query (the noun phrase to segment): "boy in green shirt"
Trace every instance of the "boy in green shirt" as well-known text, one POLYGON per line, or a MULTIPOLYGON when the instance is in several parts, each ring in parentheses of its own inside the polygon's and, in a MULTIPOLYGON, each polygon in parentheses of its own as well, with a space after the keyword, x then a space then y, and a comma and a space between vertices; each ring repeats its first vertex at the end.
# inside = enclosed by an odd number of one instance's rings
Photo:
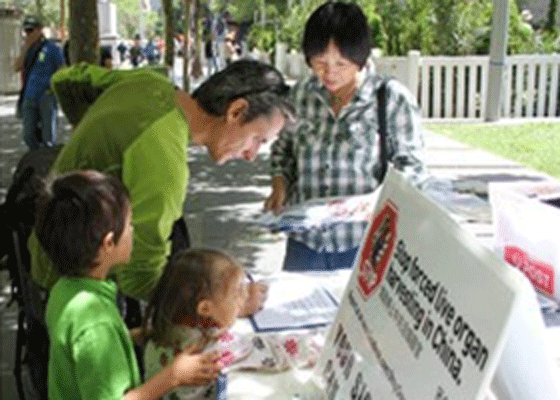
POLYGON ((167 368, 142 385, 131 336, 119 314, 116 304, 116 285, 106 279, 112 268, 129 260, 132 247, 132 212, 126 189, 117 178, 90 170, 66 174, 54 179, 42 195, 39 202, 36 223, 37 238, 62 276, 51 290, 46 312, 46 320, 50 341, 48 373, 48 395, 50 399, 156 399, 178 385, 200 385, 216 378, 220 369, 217 353, 191 354, 196 349, 189 349, 180 354, 167 368))

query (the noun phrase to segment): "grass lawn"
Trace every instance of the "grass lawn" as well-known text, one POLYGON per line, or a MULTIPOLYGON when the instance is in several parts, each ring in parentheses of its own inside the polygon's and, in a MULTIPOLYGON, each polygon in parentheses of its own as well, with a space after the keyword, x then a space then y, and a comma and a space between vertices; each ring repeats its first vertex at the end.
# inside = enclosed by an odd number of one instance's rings
POLYGON ((456 140, 493 153, 556 177, 560 179, 560 122, 525 122, 527 123, 503 124, 485 124, 481 123, 471 124, 424 124, 426 130, 449 137, 456 140))

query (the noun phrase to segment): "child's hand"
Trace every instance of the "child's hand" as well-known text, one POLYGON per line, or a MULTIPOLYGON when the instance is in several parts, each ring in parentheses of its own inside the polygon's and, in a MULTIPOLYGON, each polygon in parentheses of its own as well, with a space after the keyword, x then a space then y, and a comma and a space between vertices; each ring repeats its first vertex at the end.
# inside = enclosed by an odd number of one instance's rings
POLYGON ((209 383, 217 378, 222 366, 218 361, 220 357, 220 352, 216 351, 202 354, 197 352, 199 348, 192 346, 179 353, 175 358, 173 364, 173 372, 176 379, 181 386, 197 386, 209 383))
POLYGON ((246 299, 245 304, 240 311, 239 317, 246 317, 252 315, 256 312, 262 309, 265 301, 266 301, 268 293, 268 284, 261 282, 251 282, 248 286, 248 294, 246 299))

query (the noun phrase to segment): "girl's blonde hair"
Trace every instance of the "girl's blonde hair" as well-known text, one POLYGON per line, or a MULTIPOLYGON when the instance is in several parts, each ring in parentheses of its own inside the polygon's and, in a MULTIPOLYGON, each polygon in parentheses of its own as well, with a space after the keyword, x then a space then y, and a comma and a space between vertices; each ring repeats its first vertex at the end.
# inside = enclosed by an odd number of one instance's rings
POLYGON ((190 249, 179 251, 171 257, 154 291, 150 302, 146 310, 144 328, 145 332, 157 345, 166 345, 166 332, 168 332, 171 325, 187 318, 195 319, 197 315, 197 304, 204 299, 209 299, 221 292, 227 290, 232 278, 243 271, 237 262, 225 252, 213 249, 190 249), (149 333, 147 327, 151 321, 151 329, 149 333), (218 263, 220 259, 224 263, 218 263))

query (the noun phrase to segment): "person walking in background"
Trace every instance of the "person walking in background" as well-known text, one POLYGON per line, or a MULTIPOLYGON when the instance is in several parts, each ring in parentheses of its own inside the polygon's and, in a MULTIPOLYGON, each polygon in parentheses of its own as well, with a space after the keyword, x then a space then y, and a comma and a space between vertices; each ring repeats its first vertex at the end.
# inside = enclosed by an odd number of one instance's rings
POLYGON ((112 51, 111 46, 102 46, 100 49, 100 66, 101 66, 108 69, 112 69, 113 67, 113 62, 112 51))
MULTIPOLYGON (((361 9, 355 3, 329 2, 321 6, 310 16, 304 31, 303 53, 314 75, 297 84, 292 91, 297 123, 295 130, 284 130, 271 148, 272 193, 265 202, 265 209, 279 211, 287 204, 294 204, 317 198, 365 194, 373 191, 381 184, 387 160, 413 178, 422 176, 424 169, 421 155, 423 146, 419 110, 412 96, 404 86, 393 79, 385 84, 383 78, 368 72, 365 67, 371 46, 371 36, 366 18, 361 9), (383 96, 385 103, 386 146, 381 146, 378 95, 382 87, 386 90, 383 96), (380 152, 386 150, 386 158, 380 152)), ((367 226, 366 222, 340 223, 325 229, 290 234, 283 269, 288 270, 331 270, 351 267, 367 226)))
POLYGON ((205 33, 204 51, 206 60, 207 60, 208 72, 207 70, 208 75, 211 75, 219 70, 218 66, 217 59, 214 49, 214 43, 212 31, 210 28, 205 33))
POLYGON ((225 38, 227 31, 226 20, 229 15, 226 11, 222 11, 216 15, 213 19, 212 24, 212 31, 215 42, 214 51, 215 56, 217 60, 218 70, 224 68, 225 64, 225 52, 226 54, 225 45, 226 47, 225 38))
POLYGON ((144 54, 140 42, 141 38, 139 34, 136 34, 134 38, 134 42, 132 46, 129 51, 130 60, 131 64, 134 68, 138 67, 144 57, 143 54, 144 54))
POLYGON ((144 49, 144 55, 147 60, 149 65, 152 66, 157 64, 159 60, 160 56, 159 49, 155 44, 153 39, 150 39, 146 45, 144 49))
POLYGON ((239 48, 237 43, 235 39, 236 35, 235 31, 230 31, 226 36, 225 40, 226 44, 225 50, 226 66, 233 62, 239 59, 239 48))
POLYGON ((56 99, 50 88, 50 78, 64 63, 64 58, 61 49, 53 42, 45 38, 42 31, 43 25, 37 17, 27 15, 23 22, 23 29, 25 33, 25 40, 20 54, 14 62, 14 68, 16 72, 21 72, 22 82, 22 87, 17 105, 17 113, 23 121, 23 140, 30 149, 37 149, 41 147, 50 147, 55 144, 57 135, 57 106, 56 99))
POLYGON ((126 59, 126 54, 128 49, 127 46, 124 41, 121 41, 117 47, 117 51, 119 52, 120 60, 121 65, 126 59))

